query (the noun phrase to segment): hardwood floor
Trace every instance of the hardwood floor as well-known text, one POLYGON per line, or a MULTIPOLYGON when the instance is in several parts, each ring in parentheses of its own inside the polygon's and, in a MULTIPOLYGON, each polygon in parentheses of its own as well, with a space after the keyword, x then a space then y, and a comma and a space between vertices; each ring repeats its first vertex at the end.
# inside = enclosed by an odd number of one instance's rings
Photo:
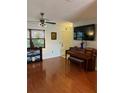
POLYGON ((64 58, 60 57, 56 57, 58 58, 53 58, 45 60, 43 62, 28 64, 27 69, 27 93, 95 93, 97 92, 96 74, 97 74, 96 71, 92 72, 86 72, 82 70, 81 70, 79 66, 72 63, 71 64, 67 64, 67 62, 64 58))

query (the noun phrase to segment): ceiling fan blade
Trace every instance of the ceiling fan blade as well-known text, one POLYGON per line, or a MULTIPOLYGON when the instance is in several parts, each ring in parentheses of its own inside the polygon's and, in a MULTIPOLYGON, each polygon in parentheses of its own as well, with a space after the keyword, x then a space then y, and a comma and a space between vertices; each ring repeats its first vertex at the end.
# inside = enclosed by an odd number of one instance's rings
POLYGON ((40 13, 41 15, 41 19, 38 21, 33 20, 35 21, 27 21, 30 22, 40 22, 43 26, 45 23, 52 24, 57 24, 54 22, 49 21, 49 19, 45 18, 44 17, 44 13, 40 13))
POLYGON ((28 22, 41 22, 37 20, 35 21, 29 21, 31 20, 27 21, 28 22))
POLYGON ((52 24, 57 24, 54 22, 48 22, 48 21, 45 23, 52 24))

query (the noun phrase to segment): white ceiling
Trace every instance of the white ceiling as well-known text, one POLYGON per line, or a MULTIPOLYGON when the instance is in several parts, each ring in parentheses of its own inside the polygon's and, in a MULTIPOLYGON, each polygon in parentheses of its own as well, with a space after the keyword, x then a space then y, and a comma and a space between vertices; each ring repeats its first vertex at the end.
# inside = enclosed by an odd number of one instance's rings
POLYGON ((57 21, 61 21, 61 20, 74 22, 85 19, 85 20, 87 19, 96 18, 97 14, 97 7, 96 0, 27 0, 27 13, 28 17, 27 15, 28 20, 39 20, 41 16, 40 15, 41 12, 44 12, 45 13, 45 17, 51 20, 57 21))

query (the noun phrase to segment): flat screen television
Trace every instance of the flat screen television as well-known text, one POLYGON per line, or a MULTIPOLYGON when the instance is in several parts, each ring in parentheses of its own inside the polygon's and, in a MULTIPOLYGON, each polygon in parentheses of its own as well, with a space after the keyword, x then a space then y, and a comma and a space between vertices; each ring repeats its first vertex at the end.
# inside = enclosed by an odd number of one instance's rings
POLYGON ((90 41, 95 40, 95 24, 91 24, 89 25, 82 26, 76 27, 74 27, 74 40, 89 40, 90 41))

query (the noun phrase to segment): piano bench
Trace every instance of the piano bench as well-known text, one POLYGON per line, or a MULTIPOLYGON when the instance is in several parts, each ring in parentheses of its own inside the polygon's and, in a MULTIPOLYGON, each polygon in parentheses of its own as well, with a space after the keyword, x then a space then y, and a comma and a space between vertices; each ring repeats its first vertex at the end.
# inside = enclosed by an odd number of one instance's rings
MULTIPOLYGON (((68 56, 68 60, 71 62, 74 62, 79 64, 81 69, 82 69, 82 65, 86 62, 83 60, 79 59, 75 57, 70 56, 69 58, 68 56)), ((84 67, 84 66, 83 65, 83 67, 84 67)))

